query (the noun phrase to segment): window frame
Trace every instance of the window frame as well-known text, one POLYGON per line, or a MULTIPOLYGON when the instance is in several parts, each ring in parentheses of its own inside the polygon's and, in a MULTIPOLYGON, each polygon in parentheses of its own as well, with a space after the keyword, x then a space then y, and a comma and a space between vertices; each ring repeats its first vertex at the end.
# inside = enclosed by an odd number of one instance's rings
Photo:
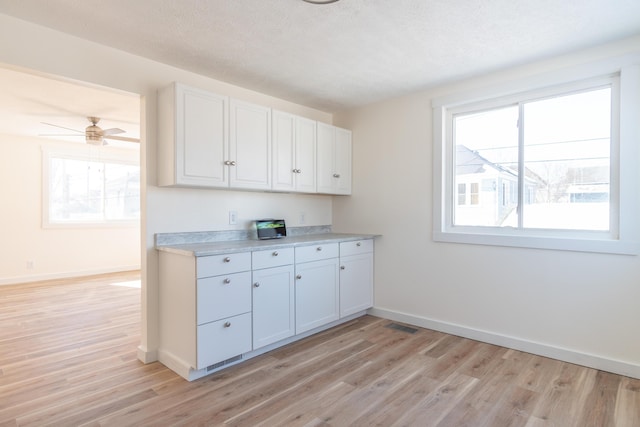
POLYGON ((83 146, 76 148, 42 147, 42 227, 46 229, 53 228, 111 228, 136 227, 140 225, 141 217, 134 219, 109 219, 93 220, 52 221, 50 217, 50 175, 51 171, 50 167, 52 159, 60 159, 97 162, 109 164, 130 165, 140 167, 137 151, 127 150, 120 150, 116 152, 106 147, 83 146))
POLYGON ((549 73, 516 81, 507 82, 502 85, 434 99, 432 103, 433 111, 433 177, 434 181, 433 202, 433 241, 445 242, 603 253, 630 254, 640 254, 640 195, 634 188, 640 181, 640 174, 637 167, 640 157, 640 53, 612 60, 599 62, 549 73), (612 93, 611 180, 610 231, 597 231, 546 229, 517 229, 505 227, 454 226, 452 222, 454 205, 452 197, 457 197, 457 188, 454 193, 455 171, 452 131, 452 114, 471 107, 475 109, 492 108, 509 103, 554 96, 600 86, 609 81, 613 81, 612 93))

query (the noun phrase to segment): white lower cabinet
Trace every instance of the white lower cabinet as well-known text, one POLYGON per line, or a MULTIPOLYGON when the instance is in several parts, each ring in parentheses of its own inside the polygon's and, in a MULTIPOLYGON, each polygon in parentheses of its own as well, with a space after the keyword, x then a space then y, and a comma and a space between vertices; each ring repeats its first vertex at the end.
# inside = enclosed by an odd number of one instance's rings
POLYGON ((295 335, 295 310, 294 279, 294 265, 283 266, 253 271, 253 348, 257 349, 295 335))
POLYGON ((328 245, 318 245, 296 248, 296 287, 295 291, 296 305, 296 335, 339 319, 339 259, 333 256, 338 254, 338 244, 330 244, 328 245), (306 262, 298 263, 298 253, 306 262), (318 259, 312 262, 308 259, 318 259))
POLYGON ((373 240, 366 240, 354 242, 344 242, 340 244, 340 317, 344 317, 367 309, 373 306, 373 240))
POLYGON ((319 244, 198 257, 161 250, 159 267, 160 281, 159 316, 160 342, 158 356, 160 361, 187 379, 199 378, 209 372, 259 353, 250 353, 267 346, 290 342, 298 335, 329 325, 370 308, 373 300, 373 238, 359 241, 319 244))

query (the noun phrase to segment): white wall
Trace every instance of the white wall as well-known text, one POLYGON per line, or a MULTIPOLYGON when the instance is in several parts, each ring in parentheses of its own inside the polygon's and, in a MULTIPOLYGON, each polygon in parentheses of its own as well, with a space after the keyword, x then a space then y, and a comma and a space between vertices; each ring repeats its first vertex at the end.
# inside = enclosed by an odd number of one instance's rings
POLYGON ((306 212, 306 225, 326 225, 332 222, 332 196, 311 196, 214 190, 158 188, 156 184, 156 90, 175 80, 200 88, 328 123, 333 120, 330 114, 231 85, 77 38, 0 14, 0 65, 23 68, 79 81, 88 82, 141 95, 143 100, 141 166, 147 172, 143 180, 142 257, 143 288, 142 293, 142 340, 138 357, 146 361, 154 360, 158 342, 157 317, 158 301, 157 254, 153 247, 153 235, 160 232, 228 229, 228 210, 237 210, 240 219, 237 229, 243 229, 251 218, 280 215, 294 225, 300 211, 306 212))
MULTIPOLYGON (((41 139, 0 134, 0 155, 3 159, 0 175, 0 200, 2 200, 0 218, 0 235, 3 241, 0 247, 0 284, 5 284, 136 269, 140 266, 140 229, 139 224, 122 227, 94 228, 89 227, 73 228, 42 228, 42 150, 43 146, 68 150, 78 144, 49 141, 45 142, 41 139), (30 269, 27 264, 28 260, 33 263, 30 269)), ((111 149, 110 152, 121 156, 130 157, 131 153, 111 149)))
POLYGON ((593 366, 640 378, 640 340, 637 335, 640 322, 640 256, 611 255, 442 243, 432 242, 432 151, 433 147, 431 98, 457 93, 588 61, 640 50, 640 37, 619 43, 395 99, 336 115, 335 124, 353 129, 354 167, 353 197, 334 199, 334 230, 379 233, 383 236, 376 241, 375 286, 376 313, 392 318, 593 366))

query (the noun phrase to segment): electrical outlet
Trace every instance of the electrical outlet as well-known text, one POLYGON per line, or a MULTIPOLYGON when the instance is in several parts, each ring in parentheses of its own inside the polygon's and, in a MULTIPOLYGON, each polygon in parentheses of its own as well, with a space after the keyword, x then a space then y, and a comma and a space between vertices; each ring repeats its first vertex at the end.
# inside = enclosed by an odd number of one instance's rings
POLYGON ((34 261, 32 260, 27 260, 26 263, 26 268, 30 270, 34 268, 34 261))
POLYGON ((238 220, 238 215, 237 211, 229 211, 229 225, 236 225, 238 220))
POLYGON ((306 220, 306 213, 304 212, 300 212, 299 217, 299 224, 305 224, 306 220))

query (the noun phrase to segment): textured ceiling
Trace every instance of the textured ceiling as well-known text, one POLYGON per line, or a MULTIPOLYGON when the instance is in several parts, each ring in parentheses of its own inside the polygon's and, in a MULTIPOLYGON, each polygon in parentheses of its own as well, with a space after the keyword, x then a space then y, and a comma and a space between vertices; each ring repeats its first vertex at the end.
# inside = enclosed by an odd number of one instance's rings
POLYGON ((315 5, 297 0, 0 0, 0 12, 234 84, 330 112, 362 105, 451 81, 611 41, 640 33, 640 0, 344 0, 328 5, 315 5))

